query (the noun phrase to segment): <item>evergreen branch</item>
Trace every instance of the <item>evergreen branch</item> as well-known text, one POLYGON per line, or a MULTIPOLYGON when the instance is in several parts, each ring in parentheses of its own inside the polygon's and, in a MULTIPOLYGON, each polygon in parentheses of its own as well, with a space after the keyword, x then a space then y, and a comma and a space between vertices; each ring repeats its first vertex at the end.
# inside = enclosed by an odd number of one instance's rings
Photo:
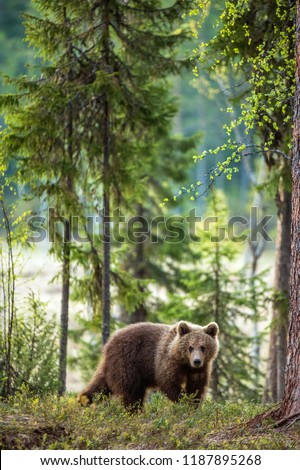
MULTIPOLYGON (((122 41, 135 53, 138 53, 141 57, 145 57, 145 55, 152 58, 151 66, 153 63, 155 68, 159 65, 159 70, 162 76, 164 76, 169 72, 178 72, 181 67, 186 67, 192 63, 191 59, 176 59, 163 56, 163 55, 152 52, 150 48, 146 51, 144 47, 140 45, 138 41, 130 39, 119 30, 115 30, 122 41)), ((111 26, 115 29, 114 25, 111 26)))
MULTIPOLYGON (((154 33, 150 30, 146 30, 138 29, 132 26, 128 23, 121 22, 117 24, 111 23, 111 26, 116 30, 117 34, 122 33, 120 26, 121 26, 127 30, 136 33, 136 40, 141 36, 145 36, 145 38, 152 39, 158 44, 161 44, 161 48, 163 48, 167 45, 172 45, 172 43, 176 44, 176 42, 179 42, 178 39, 185 40, 191 39, 192 36, 184 33, 180 33, 158 34, 154 33)), ((149 42, 148 45, 149 48, 149 42)))

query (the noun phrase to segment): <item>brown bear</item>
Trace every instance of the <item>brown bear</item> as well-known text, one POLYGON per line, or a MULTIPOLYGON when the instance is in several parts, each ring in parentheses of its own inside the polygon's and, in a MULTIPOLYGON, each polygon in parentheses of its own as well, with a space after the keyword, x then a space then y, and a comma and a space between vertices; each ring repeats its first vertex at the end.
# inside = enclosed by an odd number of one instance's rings
POLYGON ((149 387, 158 389, 174 402, 178 401, 182 393, 193 394, 194 400, 201 401, 205 395, 211 374, 212 364, 218 353, 218 324, 210 323, 204 327, 181 321, 172 326, 145 322, 130 325, 116 332, 105 346, 103 352, 103 357, 92 379, 78 397, 79 403, 86 404, 91 402, 95 393, 120 396, 126 408, 136 409, 142 406, 146 391, 149 387))

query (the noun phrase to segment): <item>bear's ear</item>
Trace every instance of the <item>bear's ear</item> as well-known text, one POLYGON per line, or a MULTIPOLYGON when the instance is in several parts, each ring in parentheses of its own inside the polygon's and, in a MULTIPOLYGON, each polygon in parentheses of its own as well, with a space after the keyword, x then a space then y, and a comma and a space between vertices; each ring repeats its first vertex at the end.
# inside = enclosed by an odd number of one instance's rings
POLYGON ((177 334, 178 332, 179 336, 182 336, 190 332, 191 331, 191 327, 184 321, 180 321, 177 325, 177 334))
POLYGON ((219 332, 219 328, 217 324, 215 322, 211 322, 213 323, 209 323, 205 328, 204 326, 204 332, 209 335, 213 337, 215 337, 217 336, 219 332))

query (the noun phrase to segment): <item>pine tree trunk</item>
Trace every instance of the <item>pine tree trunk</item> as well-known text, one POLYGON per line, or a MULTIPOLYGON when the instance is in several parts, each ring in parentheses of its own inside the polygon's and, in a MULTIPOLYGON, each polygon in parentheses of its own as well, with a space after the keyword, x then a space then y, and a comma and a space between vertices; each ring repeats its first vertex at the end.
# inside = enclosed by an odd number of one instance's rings
POLYGON ((214 362, 212 372, 211 386, 212 392, 212 396, 213 400, 217 401, 219 397, 220 399, 219 388, 219 373, 218 360, 217 358, 214 362))
MULTIPOLYGON (((144 280, 145 276, 145 254, 144 250, 145 246, 144 242, 136 243, 135 248, 135 258, 134 275, 136 279, 144 280)), ((131 323, 141 322, 145 322, 147 319, 147 310, 144 302, 141 302, 136 308, 129 318, 131 323)), ((139 217, 143 217, 143 213, 144 213, 142 204, 138 204, 137 213, 139 217)), ((140 292, 144 292, 143 286, 140 285, 139 288, 140 292)))
POLYGON ((8 263, 6 277, 3 271, 2 273, 3 309, 3 321, 4 331, 5 353, 5 370, 6 380, 4 381, 3 392, 3 396, 7 397, 13 394, 13 377, 12 354, 12 343, 15 327, 15 313, 16 315, 15 306, 15 264, 13 254, 12 233, 9 219, 3 198, 1 200, 1 205, 6 236, 6 240, 8 249, 8 263))
MULTIPOLYGON (((62 395, 66 390, 67 360, 68 333, 69 315, 70 276, 70 262, 71 248, 70 244, 71 240, 71 222, 72 214, 70 214, 68 218, 64 223, 63 245, 62 286, 61 314, 60 325, 60 343, 59 366, 59 381, 58 394, 62 395)), ((67 133, 67 152, 68 162, 71 167, 73 160, 73 108, 71 102, 68 107, 68 119, 66 131, 67 133)), ((65 190, 66 194, 71 195, 73 192, 73 185, 70 173, 68 173, 65 179, 65 190)), ((68 51, 68 57, 71 62, 72 48, 70 42, 67 47, 68 51)), ((66 9, 64 9, 64 17, 66 25, 69 22, 66 14, 66 9)), ((68 80, 72 80, 72 73, 70 69, 68 72, 68 80)))
MULTIPOLYGON (((258 262, 264 251, 267 242, 261 237, 260 239, 256 240, 249 236, 248 244, 249 244, 251 260, 250 279, 252 294, 253 307, 252 308, 252 314, 254 318, 253 323, 253 345, 251 353, 252 363, 256 370, 256 380, 259 381, 260 351, 259 322, 258 321, 258 309, 256 297, 256 278, 258 266, 258 262)), ((259 187, 259 181, 261 181, 265 172, 265 166, 263 162, 260 171, 262 173, 260 176, 256 176, 250 165, 249 161, 246 157, 244 160, 244 166, 247 171, 249 178, 254 185, 254 186, 259 187)), ((261 211, 262 215, 266 215, 263 194, 261 190, 257 189, 252 202, 252 207, 256 208, 261 211)), ((254 233, 254 218, 250 217, 250 233, 254 233)), ((252 145, 252 140, 250 140, 248 144, 252 145)))
MULTIPOLYGON (((269 345, 268 360, 266 380, 264 391, 263 402, 268 403, 272 402, 273 403, 277 401, 277 356, 276 352, 277 336, 277 329, 272 326, 269 339, 269 345)), ((275 321, 274 315, 275 311, 273 309, 272 322, 275 321)))
POLYGON ((62 275, 62 295, 61 308, 60 331, 60 343, 59 366, 59 385, 58 394, 61 395, 66 391, 66 382, 67 360, 68 329, 69 315, 69 303, 70 281, 70 227, 68 222, 66 222, 64 230, 63 258, 62 275))
MULTIPOLYGON (((108 341, 110 334, 110 247, 110 229, 109 218, 110 212, 109 191, 108 186, 104 183, 103 196, 103 256, 102 279, 102 334, 103 346, 108 341)), ((103 169, 105 173, 109 171, 109 142, 107 139, 104 157, 104 162, 103 169)))
POLYGON ((296 29, 296 85, 294 115, 293 156, 292 167, 292 214, 291 237, 291 265, 290 288, 290 318, 288 342, 288 354, 285 381, 285 388, 284 397, 279 411, 279 415, 282 419, 286 420, 295 415, 300 415, 300 342, 299 338, 300 326, 300 222, 300 0, 297 0, 296 29))
MULTIPOLYGON (((106 90, 104 100, 103 140, 104 153, 103 158, 103 259, 102 282, 102 337, 103 345, 107 342, 110 335, 110 253, 111 249, 110 228, 109 218, 110 216, 110 119, 108 93, 106 90)), ((103 27, 103 43, 104 63, 105 71, 108 72, 109 68, 109 0, 104 0, 103 27)))
MULTIPOLYGON (((215 259, 214 261, 215 265, 214 269, 215 271, 215 305, 214 320, 220 327, 221 300, 220 271, 221 270, 220 261, 219 245, 217 241, 215 245, 216 249, 215 254, 215 259)), ((218 359, 217 357, 213 364, 211 384, 212 390, 212 398, 217 401, 221 396, 219 388, 219 375, 220 373, 219 368, 218 359)))
POLYGON ((253 359, 252 360, 253 364, 256 369, 256 380, 259 381, 259 374, 260 352, 259 329, 258 325, 257 316, 258 313, 255 295, 255 277, 257 273, 257 269, 258 257, 255 250, 253 250, 252 255, 253 256, 251 266, 251 272, 250 276, 251 282, 251 287, 253 294, 252 296, 253 300, 253 314, 255 318, 253 322, 253 344, 252 355, 253 359))
POLYGON ((278 208, 277 225, 276 254, 275 271, 274 288, 278 298, 274 303, 273 309, 269 351, 267 378, 264 393, 264 402, 277 402, 283 398, 284 388, 284 380, 286 364, 287 348, 287 338, 289 311, 289 293, 290 289, 289 282, 291 255, 290 248, 291 242, 290 237, 291 215, 291 193, 283 187, 283 181, 280 181, 276 199, 278 208))
MULTIPOLYGON (((298 76, 298 94, 296 102, 296 110, 294 134, 294 144, 293 167, 292 171, 293 179, 292 206, 292 243, 290 289, 290 319, 288 343, 288 354, 285 379, 285 387, 284 398, 281 406, 279 415, 285 419, 297 413, 300 414, 300 312, 300 230, 299 226, 300 216, 300 85, 298 76)), ((298 65, 300 71, 300 48, 299 46, 298 65)), ((297 2, 299 17, 300 19, 300 1, 297 2)), ((298 23, 300 34, 300 20, 298 23)))
MULTIPOLYGON (((130 323, 144 322, 147 321, 147 310, 143 302, 134 310, 134 311, 130 317, 130 323)), ((142 291, 142 288, 141 289, 142 291)))

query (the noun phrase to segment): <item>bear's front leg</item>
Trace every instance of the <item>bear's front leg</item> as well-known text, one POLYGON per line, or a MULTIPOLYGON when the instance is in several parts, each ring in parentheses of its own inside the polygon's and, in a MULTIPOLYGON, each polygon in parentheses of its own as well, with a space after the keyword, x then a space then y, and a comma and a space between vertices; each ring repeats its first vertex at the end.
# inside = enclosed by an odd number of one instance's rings
POLYGON ((205 396, 207 389, 207 379, 206 374, 196 374, 194 375, 190 375, 187 377, 185 390, 187 394, 192 395, 196 403, 200 403, 203 399, 205 396))
POLYGON ((160 389, 168 398, 174 402, 178 402, 178 401, 182 396, 182 389, 180 385, 179 385, 175 382, 169 382, 168 384, 164 384, 160 389))

